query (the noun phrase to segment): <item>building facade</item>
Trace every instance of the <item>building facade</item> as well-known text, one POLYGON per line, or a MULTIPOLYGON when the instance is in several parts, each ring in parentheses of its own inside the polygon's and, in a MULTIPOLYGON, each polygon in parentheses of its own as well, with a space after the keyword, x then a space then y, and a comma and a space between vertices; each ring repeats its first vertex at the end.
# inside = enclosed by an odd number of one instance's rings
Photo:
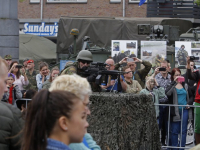
MULTIPOLYGON (((20 24, 19 28, 22 33, 23 33, 24 29, 28 29, 27 26, 28 26, 32 29, 31 25, 39 26, 39 27, 43 25, 44 29, 46 24, 47 25, 55 26, 55 22, 59 21, 60 16, 67 16, 100 17, 142 17, 142 18, 146 17, 146 3, 144 4, 140 7, 138 6, 139 2, 139 0, 19 0, 18 5, 18 16, 20 24)), ((38 31, 35 26, 35 32, 33 28, 32 30, 26 30, 26 33, 36 32, 35 34, 39 36, 38 31)), ((52 36, 53 35, 49 35, 45 32, 42 36, 48 37, 53 40, 52 36)), ((54 33, 53 37, 55 37, 54 33)))
MULTIPOLYGON (((53 18, 58 18, 61 16, 85 16, 106 17, 123 17, 123 0, 19 0, 18 7, 18 18, 21 19, 36 19, 41 18, 41 9, 42 11, 42 18, 50 19, 53 18), (69 2, 74 2, 72 3, 69 2), (40 4, 43 3, 42 5, 40 4)), ((138 6, 139 0, 138 1, 134 0, 125 0, 125 17, 146 17, 146 4, 145 4, 140 7, 138 6)))

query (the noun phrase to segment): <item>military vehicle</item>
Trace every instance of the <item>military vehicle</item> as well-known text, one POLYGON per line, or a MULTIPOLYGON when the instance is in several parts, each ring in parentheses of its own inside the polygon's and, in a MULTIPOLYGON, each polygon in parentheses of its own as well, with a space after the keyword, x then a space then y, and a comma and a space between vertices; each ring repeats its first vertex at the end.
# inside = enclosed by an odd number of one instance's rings
POLYGON ((179 41, 199 41, 200 39, 200 27, 196 27, 198 28, 190 28, 187 32, 180 35, 179 41))
POLYGON ((138 56, 140 59, 140 40, 163 40, 168 41, 167 52, 167 58, 171 63, 172 67, 175 65, 174 54, 175 51, 174 46, 175 41, 179 41, 179 35, 185 32, 192 27, 192 22, 187 20, 180 19, 176 19, 150 18, 129 18, 97 17, 70 17, 62 16, 59 21, 59 26, 57 40, 57 63, 61 60, 65 60, 70 58, 70 60, 74 60, 78 52, 83 49, 86 49, 92 52, 94 61, 103 62, 108 58, 111 57, 111 40, 138 40, 138 56), (79 30, 79 34, 76 38, 76 50, 74 50, 74 36, 70 34, 71 29, 75 28, 79 30))
POLYGON ((167 41, 169 45, 173 43, 178 40, 179 40, 179 28, 178 26, 162 25, 155 25, 151 26, 150 24, 138 24, 138 35, 148 35, 147 38, 148 40, 153 41, 167 41))

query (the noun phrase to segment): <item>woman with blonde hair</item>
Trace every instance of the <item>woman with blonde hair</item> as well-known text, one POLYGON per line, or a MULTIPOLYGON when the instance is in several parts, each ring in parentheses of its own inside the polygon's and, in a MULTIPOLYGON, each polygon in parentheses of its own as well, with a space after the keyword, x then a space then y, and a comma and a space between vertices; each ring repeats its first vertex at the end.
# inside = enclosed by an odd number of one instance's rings
MULTIPOLYGON (((90 105, 89 97, 92 93, 91 87, 89 83, 86 78, 83 78, 75 74, 71 75, 62 75, 57 77, 52 83, 50 89, 49 87, 49 91, 60 90, 67 91, 73 93, 78 97, 79 97, 83 104, 84 104, 87 115, 90 115, 89 105, 90 105)), ((83 142, 79 144, 70 144, 69 146, 71 150, 100 150, 100 148, 93 139, 90 134, 86 133, 83 139, 83 142)))
MULTIPOLYGON (((165 95, 165 91, 163 87, 159 87, 158 83, 156 82, 155 78, 151 77, 147 77, 146 80, 146 88, 141 90, 140 93, 140 94, 144 94, 152 96, 152 101, 153 99, 154 104, 159 104, 159 101, 166 102, 167 102, 167 96, 165 95)), ((159 106, 155 106, 157 120, 159 124, 159 106)))

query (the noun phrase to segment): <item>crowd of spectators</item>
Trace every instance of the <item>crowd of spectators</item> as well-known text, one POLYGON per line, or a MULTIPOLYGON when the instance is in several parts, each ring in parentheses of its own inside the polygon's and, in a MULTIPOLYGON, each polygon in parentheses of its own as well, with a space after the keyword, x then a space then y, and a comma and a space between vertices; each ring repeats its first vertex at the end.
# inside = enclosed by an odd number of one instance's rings
MULTIPOLYGON (((200 105, 200 97, 198 91, 200 83, 200 76, 199 71, 194 69, 195 63, 187 58, 186 74, 181 75, 181 70, 177 68, 171 69, 170 61, 164 60, 160 63, 160 67, 156 68, 151 76, 148 74, 153 65, 149 62, 135 57, 131 58, 126 57, 117 63, 110 58, 105 61, 105 69, 109 71, 116 71, 121 69, 122 73, 118 76, 112 74, 106 76, 100 85, 96 84, 97 73, 86 75, 83 73, 90 65, 93 60, 92 55, 89 51, 83 50, 77 56, 76 62, 68 64, 61 72, 58 67, 50 68, 46 62, 40 62, 38 70, 35 67, 34 60, 30 59, 25 59, 22 66, 16 61, 12 61, 12 58, 9 54, 4 57, 4 63, 8 64, 4 66, 6 88, 5 92, 0 95, 3 102, 19 108, 24 115, 22 116, 26 121, 24 129, 24 134, 21 146, 23 150, 30 149, 39 149, 43 148, 52 149, 49 147, 56 147, 57 144, 62 145, 59 141, 64 143, 69 146, 62 146, 66 149, 83 149, 87 150, 91 149, 96 150, 101 149, 86 131, 88 124, 86 120, 88 115, 90 115, 89 104, 89 95, 94 91, 110 92, 117 91, 133 94, 143 94, 151 96, 154 104, 161 104, 184 105, 184 107, 170 107, 170 114, 168 106, 161 106, 155 105, 155 114, 161 134, 161 142, 164 147, 168 142, 170 146, 178 146, 185 147, 188 121, 196 119, 193 123, 195 130, 195 139, 196 144, 200 144, 200 135, 199 108, 194 109, 189 107, 189 105, 200 105), (83 113, 82 118, 82 122, 79 126, 68 120, 74 117, 72 113, 83 113), (18 100, 24 98, 33 99, 27 114, 26 107, 24 102, 18 100), (83 104, 85 109, 79 108, 80 112, 76 112, 71 108, 79 107, 80 100, 83 104), (57 139, 58 136, 63 136, 67 140, 57 139), (141 69, 136 69, 141 63, 144 67, 141 69), (35 130, 41 131, 41 134, 36 134, 35 130), (80 130, 81 127, 83 130, 78 133, 74 130, 80 130), (62 94, 62 91, 70 92, 67 94, 62 94), (178 135, 182 135, 180 143, 178 135), (51 109, 57 115, 52 115, 51 109), (64 107, 69 108, 65 113, 64 107), (36 109, 39 105, 41 110, 36 109), (76 142, 81 144, 71 144, 76 142), (64 132, 69 133, 65 136, 64 132), (58 103, 55 100, 60 99, 58 103), (43 126, 41 121, 45 122, 43 126), (64 114, 64 118, 60 117, 64 114), (85 134, 80 135, 81 132, 85 134), (45 126, 48 124, 50 127, 45 126), (56 104, 54 107, 52 104, 56 104), (168 119, 170 115, 170 121, 168 119), (42 141, 37 139, 43 139, 42 141), (169 137, 167 137, 169 132, 169 137)), ((0 150, 1 148, 1 140, 0 142, 0 150)), ((23 121, 19 123, 24 124, 23 121)))

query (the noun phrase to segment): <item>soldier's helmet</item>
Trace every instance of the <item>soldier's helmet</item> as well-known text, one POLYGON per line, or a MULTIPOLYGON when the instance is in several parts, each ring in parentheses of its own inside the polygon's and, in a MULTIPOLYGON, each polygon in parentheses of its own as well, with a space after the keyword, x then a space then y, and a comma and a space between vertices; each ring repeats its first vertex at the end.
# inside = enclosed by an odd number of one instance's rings
POLYGON ((12 56, 10 55, 5 55, 4 58, 6 60, 12 60, 12 56))
POLYGON ((91 52, 87 50, 81 50, 78 54, 78 56, 76 58, 77 61, 80 60, 92 61, 91 62, 93 61, 93 57, 91 52))

